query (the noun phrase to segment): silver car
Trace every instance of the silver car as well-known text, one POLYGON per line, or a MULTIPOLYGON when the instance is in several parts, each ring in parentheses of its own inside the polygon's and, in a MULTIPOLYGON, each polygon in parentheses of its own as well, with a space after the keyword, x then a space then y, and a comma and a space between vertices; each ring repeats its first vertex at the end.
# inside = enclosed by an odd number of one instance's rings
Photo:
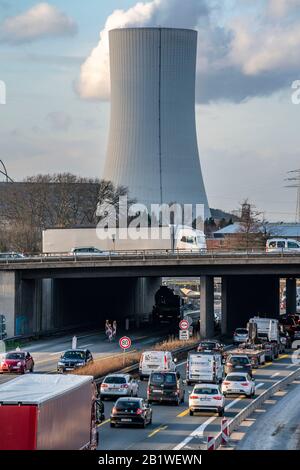
POLYGON ((238 344, 245 343, 248 339, 248 330, 245 328, 237 328, 234 333, 233 338, 233 342, 234 344, 238 344))
POLYGON ((101 385, 100 390, 100 394, 101 398, 118 397, 128 396, 133 397, 138 397, 139 387, 137 380, 136 380, 128 374, 108 374, 104 379, 101 385))

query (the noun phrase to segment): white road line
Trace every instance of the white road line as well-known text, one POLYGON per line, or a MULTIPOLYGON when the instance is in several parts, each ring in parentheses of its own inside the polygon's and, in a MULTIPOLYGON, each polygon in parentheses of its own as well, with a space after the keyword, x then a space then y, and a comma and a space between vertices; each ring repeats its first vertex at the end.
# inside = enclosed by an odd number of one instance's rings
POLYGON ((275 377, 281 374, 278 372, 277 372, 271 376, 271 378, 275 377))
POLYGON ((89 344, 83 345, 78 348, 80 349, 81 348, 85 348, 89 347, 93 345, 93 343, 91 343, 89 344))
MULTIPOLYGON (((174 450, 180 450, 184 447, 195 437, 202 437, 205 429, 208 425, 216 419, 214 416, 208 419, 197 428, 179 444, 177 446, 172 449, 174 450)), ((228 404, 225 408, 225 412, 226 411, 232 407, 237 403, 243 399, 244 398, 238 398, 228 404)), ((256 385, 256 389, 259 388, 265 384, 263 383, 258 383, 260 384, 256 385)))
POLYGON ((53 356, 58 355, 63 353, 65 351, 59 351, 57 352, 51 353, 48 355, 53 356))

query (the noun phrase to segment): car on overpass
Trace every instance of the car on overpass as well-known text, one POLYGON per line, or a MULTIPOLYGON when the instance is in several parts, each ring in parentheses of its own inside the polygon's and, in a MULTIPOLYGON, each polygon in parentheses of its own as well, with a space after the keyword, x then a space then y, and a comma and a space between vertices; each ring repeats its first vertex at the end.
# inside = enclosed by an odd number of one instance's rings
POLYGON ((93 357, 91 353, 88 349, 70 349, 63 353, 58 361, 57 366, 57 371, 62 373, 74 370, 92 363, 93 361, 93 357))
POLYGON ((107 251, 103 251, 97 248, 93 247, 76 247, 72 249, 70 254, 77 257, 80 256, 96 256, 94 257, 103 256, 108 256, 109 254, 109 252, 107 251))
POLYGON ((110 419, 110 426, 114 427, 117 425, 139 425, 144 428, 148 425, 152 423, 152 409, 147 401, 142 398, 119 398, 112 409, 110 419))
POLYGON ((22 253, 12 252, 1 252, 0 255, 0 263, 1 261, 12 260, 16 260, 25 258, 25 257, 22 253))
POLYGON ((267 240, 266 245, 266 252, 269 253, 274 253, 291 252, 300 253, 300 242, 294 239, 274 238, 267 240))
POLYGON ((34 361, 30 353, 19 350, 8 352, 3 355, 0 364, 0 373, 18 373, 23 374, 27 372, 33 372, 34 368, 34 361))

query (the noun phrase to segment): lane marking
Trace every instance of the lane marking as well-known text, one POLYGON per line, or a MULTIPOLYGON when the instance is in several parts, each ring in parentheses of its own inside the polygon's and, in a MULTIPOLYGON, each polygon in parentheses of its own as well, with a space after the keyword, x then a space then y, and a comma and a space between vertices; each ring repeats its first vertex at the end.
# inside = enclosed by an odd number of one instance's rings
POLYGON ((97 428, 98 428, 110 422, 110 419, 108 419, 104 421, 97 426, 97 428))
POLYGON ((164 430, 168 428, 168 426, 166 425, 164 426, 162 426, 156 429, 148 435, 149 438, 153 437, 155 435, 159 432, 164 430))
MULTIPOLYGON (((173 450, 180 450, 184 447, 195 437, 203 437, 203 434, 206 427, 217 418, 214 416, 208 419, 197 428, 179 444, 175 447, 174 448, 173 450)), ((229 403, 226 407, 225 405, 225 411, 226 411, 232 407, 237 403, 242 400, 243 400, 244 397, 242 396, 229 403)), ((265 384, 261 383, 255 386, 256 389, 259 388, 265 384)))
POLYGON ((277 372, 271 376, 271 378, 275 377, 281 374, 278 372, 277 372))
POLYGON ((79 349, 83 348, 87 348, 88 347, 93 346, 93 343, 91 343, 89 344, 83 345, 79 347, 79 349))
POLYGON ((189 412, 189 408, 185 410, 184 411, 177 415, 177 417, 182 417, 186 416, 189 412))

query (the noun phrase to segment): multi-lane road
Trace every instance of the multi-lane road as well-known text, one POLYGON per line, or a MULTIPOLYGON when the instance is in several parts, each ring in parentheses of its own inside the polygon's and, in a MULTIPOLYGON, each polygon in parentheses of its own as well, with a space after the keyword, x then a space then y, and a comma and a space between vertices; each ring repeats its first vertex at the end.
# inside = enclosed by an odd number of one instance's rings
MULTIPOLYGON (((165 405, 156 404, 152 405, 153 411, 153 423, 144 429, 136 428, 111 428, 108 420, 114 401, 105 401, 105 411, 106 419, 99 427, 99 450, 172 450, 191 449, 195 450, 205 448, 207 436, 216 434, 220 431, 221 419, 211 413, 203 413, 189 416, 188 407, 188 393, 193 387, 186 387, 185 403, 179 406, 165 405)), ((261 393, 296 369, 297 365, 291 364, 290 354, 283 354, 279 359, 260 368, 255 370, 256 390, 257 395, 261 393)), ((234 396, 226 401, 226 417, 232 418, 243 408, 249 404, 251 400, 240 396, 234 396)), ((140 396, 146 397, 147 382, 140 382, 140 396)), ((186 362, 179 364, 178 370, 184 378, 186 362)))
MULTIPOLYGON (((51 337, 25 344, 22 349, 31 353, 35 362, 35 366, 34 371, 41 373, 53 373, 57 371, 57 362, 63 352, 67 349, 71 348, 73 334, 56 337, 51 337)), ((92 353, 95 360, 115 355, 122 354, 118 341, 108 342, 103 331, 90 331, 82 332, 77 335, 77 348, 89 349, 92 353)), ((158 342, 166 336, 166 329, 160 331, 153 329, 151 333, 145 329, 137 331, 127 332, 126 334, 131 337, 132 341, 133 349, 139 350, 158 342)), ((12 375, 0 375, 0 383, 12 378, 12 375)))

